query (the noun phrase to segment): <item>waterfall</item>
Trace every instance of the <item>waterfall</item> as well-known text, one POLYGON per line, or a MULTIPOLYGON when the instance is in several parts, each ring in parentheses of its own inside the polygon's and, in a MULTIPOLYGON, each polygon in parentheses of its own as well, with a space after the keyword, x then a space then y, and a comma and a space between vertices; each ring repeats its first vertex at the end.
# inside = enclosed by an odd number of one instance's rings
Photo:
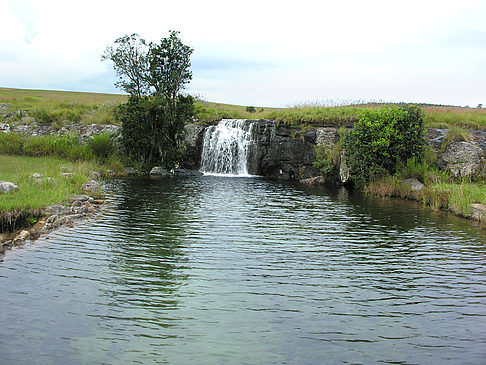
POLYGON ((201 161, 201 171, 206 174, 243 175, 249 176, 249 161, 251 160, 252 150, 256 144, 254 138, 254 131, 255 121, 238 119, 223 119, 218 125, 209 127, 205 131, 201 161))

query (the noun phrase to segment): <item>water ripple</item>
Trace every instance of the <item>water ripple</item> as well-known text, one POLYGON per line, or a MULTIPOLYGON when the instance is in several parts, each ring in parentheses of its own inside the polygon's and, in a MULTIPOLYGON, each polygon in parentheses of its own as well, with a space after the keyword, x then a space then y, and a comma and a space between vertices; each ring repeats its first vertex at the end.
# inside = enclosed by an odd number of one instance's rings
POLYGON ((287 183, 254 178, 225 178, 206 176, 192 179, 120 181, 106 185, 107 201, 103 214, 74 228, 62 229, 24 249, 16 249, 0 263, 1 307, 0 352, 7 363, 49 362, 90 363, 307 363, 311 364, 330 363, 459 363, 480 364, 486 356, 486 295, 485 238, 481 231, 460 220, 423 210, 415 205, 364 198, 345 191, 311 190, 287 183))

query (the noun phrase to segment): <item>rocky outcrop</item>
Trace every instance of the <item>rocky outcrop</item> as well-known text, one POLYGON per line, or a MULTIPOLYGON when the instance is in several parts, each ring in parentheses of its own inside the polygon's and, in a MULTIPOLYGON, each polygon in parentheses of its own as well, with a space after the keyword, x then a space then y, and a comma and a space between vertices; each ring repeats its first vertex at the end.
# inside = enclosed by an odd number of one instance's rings
POLYGON ((484 153, 483 151, 476 142, 465 142, 453 142, 448 145, 438 161, 438 165, 441 169, 450 171, 453 177, 463 177, 475 174, 479 171, 483 160, 484 153))
POLYGON ((203 143, 205 127, 201 125, 197 124, 189 124, 185 126, 185 150, 183 162, 183 167, 192 170, 197 170, 200 166, 203 143))

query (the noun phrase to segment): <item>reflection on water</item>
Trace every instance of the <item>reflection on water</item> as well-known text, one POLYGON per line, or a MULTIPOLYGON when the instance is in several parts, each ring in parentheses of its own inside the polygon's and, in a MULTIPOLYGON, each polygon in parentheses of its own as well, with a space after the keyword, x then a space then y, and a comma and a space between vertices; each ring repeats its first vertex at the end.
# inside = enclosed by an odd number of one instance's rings
POLYGON ((104 213, 93 221, 54 233, 29 247, 9 252, 0 264, 0 323, 0 350, 2 362, 10 364, 41 363, 104 363, 113 364, 136 363, 263 363, 426 363, 482 364, 486 355, 486 240, 484 233, 469 223, 443 214, 432 213, 413 204, 363 198, 343 190, 309 189, 298 185, 255 178, 224 178, 207 176, 193 179, 117 181, 106 186, 108 201, 104 213))

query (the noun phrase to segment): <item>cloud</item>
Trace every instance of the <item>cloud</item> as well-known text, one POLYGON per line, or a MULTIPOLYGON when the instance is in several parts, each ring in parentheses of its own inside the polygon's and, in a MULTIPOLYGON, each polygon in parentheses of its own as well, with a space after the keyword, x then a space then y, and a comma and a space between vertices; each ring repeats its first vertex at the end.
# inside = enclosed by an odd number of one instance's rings
POLYGON ((250 105, 286 105, 294 102, 319 99, 396 99, 468 104, 486 103, 480 84, 486 78, 484 49, 486 29, 486 2, 479 0, 432 0, 428 1, 410 0, 406 3, 381 0, 357 1, 302 0, 298 3, 250 0, 230 3, 220 0, 173 2, 162 2, 154 0, 139 0, 135 7, 132 1, 114 0, 76 2, 63 0, 0 0, 0 86, 48 88, 112 92, 115 79, 109 63, 99 61, 103 50, 119 36, 136 32, 149 41, 157 41, 169 34, 169 30, 180 30, 182 41, 195 49, 192 60, 194 77, 190 87, 191 92, 205 94, 209 100, 250 105))

